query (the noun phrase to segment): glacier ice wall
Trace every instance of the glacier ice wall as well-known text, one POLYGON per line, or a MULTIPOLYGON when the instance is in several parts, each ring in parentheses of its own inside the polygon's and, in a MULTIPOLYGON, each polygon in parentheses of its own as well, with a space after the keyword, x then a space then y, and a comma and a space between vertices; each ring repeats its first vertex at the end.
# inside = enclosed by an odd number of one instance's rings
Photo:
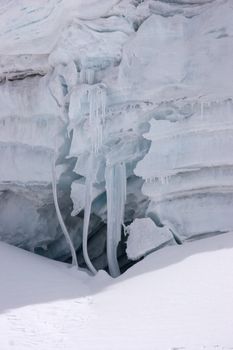
POLYGON ((52 164, 55 156, 58 204, 81 265, 86 264, 93 273, 98 269, 108 266, 112 275, 116 276, 129 262, 165 244, 175 244, 213 234, 231 231, 233 227, 232 215, 233 203, 232 175, 233 169, 232 143, 233 111, 231 74, 233 70, 232 62, 233 8, 230 0, 176 0, 120 0, 48 0, 42 0, 29 4, 24 0, 0 1, 0 160, 0 239, 47 256, 65 261, 70 258, 70 251, 57 218, 52 191, 52 164), (133 252, 125 256, 125 240, 133 252), (161 232, 166 234, 166 239, 160 239, 161 232))

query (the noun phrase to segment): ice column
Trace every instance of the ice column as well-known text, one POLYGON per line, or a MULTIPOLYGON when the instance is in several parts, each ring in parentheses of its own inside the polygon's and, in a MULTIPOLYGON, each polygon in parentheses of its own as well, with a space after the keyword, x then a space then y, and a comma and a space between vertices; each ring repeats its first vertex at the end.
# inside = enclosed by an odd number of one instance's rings
MULTIPOLYGON (((75 249, 72 241, 70 237, 67 229, 63 219, 61 213, 58 202, 57 191, 56 167, 57 146, 57 135, 55 138, 55 147, 53 151, 52 163, 52 167, 51 171, 52 175, 52 190, 54 203, 57 217, 61 228, 68 245, 69 246, 72 258, 72 265, 77 266, 78 266, 78 263, 75 249)), ((57 103, 56 97, 53 94, 52 90, 50 89, 49 89, 51 94, 57 103)))
POLYGON ((52 164, 52 187, 54 203, 57 216, 59 223, 68 245, 69 246, 72 258, 72 265, 77 266, 78 266, 77 258, 76 256, 76 252, 72 241, 70 237, 68 232, 61 214, 58 202, 57 194, 56 167, 55 162, 56 156, 56 152, 54 152, 54 154, 52 164))
POLYGON ((97 86, 93 86, 88 92, 88 97, 90 109, 89 114, 89 122, 91 133, 91 148, 92 146, 91 152, 95 154, 98 153, 103 141, 103 128, 105 120, 106 98, 106 92, 103 85, 97 85, 97 86))
POLYGON ((126 197, 126 172, 125 163, 121 162, 114 165, 107 165, 105 173, 106 182, 107 200, 107 255, 109 270, 111 276, 115 277, 119 276, 120 272, 117 257, 117 250, 118 244, 121 239, 121 228, 124 223, 124 212, 126 197))
POLYGON ((103 85, 97 85, 92 87, 88 90, 89 110, 89 123, 91 135, 91 149, 88 162, 88 167, 86 179, 85 194, 84 224, 83 229, 83 253, 84 259, 88 267, 93 274, 97 272, 90 260, 87 249, 88 235, 88 231, 90 219, 92 199, 92 191, 94 179, 94 167, 96 156, 98 153, 102 144, 103 132, 103 128, 105 120, 106 98, 106 91, 103 85))

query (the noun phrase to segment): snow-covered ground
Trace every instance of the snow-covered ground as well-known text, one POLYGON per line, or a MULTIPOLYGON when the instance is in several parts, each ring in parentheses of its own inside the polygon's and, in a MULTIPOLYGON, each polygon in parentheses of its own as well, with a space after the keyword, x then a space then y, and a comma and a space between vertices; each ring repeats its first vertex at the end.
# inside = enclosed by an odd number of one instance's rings
POLYGON ((232 274, 233 258, 233 234, 230 233, 178 246, 170 246, 148 256, 117 279, 112 279, 104 272, 99 272, 96 277, 90 277, 84 272, 78 271, 63 264, 37 256, 14 247, 1 243, 0 248, 1 261, 0 268, 0 349, 31 350, 65 350, 86 350, 176 350, 225 350, 233 349, 233 278, 232 274))

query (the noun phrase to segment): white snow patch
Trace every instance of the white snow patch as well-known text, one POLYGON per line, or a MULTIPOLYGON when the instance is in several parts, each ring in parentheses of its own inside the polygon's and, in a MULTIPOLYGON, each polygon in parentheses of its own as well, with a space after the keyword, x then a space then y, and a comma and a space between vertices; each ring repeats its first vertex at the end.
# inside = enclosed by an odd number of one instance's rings
POLYGON ((232 292, 233 288, 232 266, 233 262, 233 234, 231 233, 179 246, 170 246, 148 256, 117 279, 112 279, 103 272, 99 272, 96 277, 92 278, 82 272, 67 268, 66 265, 49 260, 1 243, 0 248, 1 259, 0 270, 1 289, 0 308, 0 348, 6 350, 40 350, 45 349, 117 350, 121 349, 140 350, 172 350, 176 349, 191 350, 228 350, 232 348, 233 340, 232 330, 233 318, 232 312, 233 306, 232 292))

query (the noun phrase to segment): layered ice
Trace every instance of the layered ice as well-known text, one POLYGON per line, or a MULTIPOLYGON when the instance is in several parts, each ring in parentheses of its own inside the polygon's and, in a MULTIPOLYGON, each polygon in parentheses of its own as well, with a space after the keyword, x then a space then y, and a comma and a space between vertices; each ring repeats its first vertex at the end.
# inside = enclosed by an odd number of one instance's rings
POLYGON ((157 217, 160 222, 168 225, 174 234, 181 240, 205 234, 230 231, 233 223, 231 214, 233 189, 232 184, 232 130, 233 125, 232 112, 232 100, 227 100, 220 103, 212 103, 194 104, 192 108, 192 116, 175 122, 167 120, 152 120, 150 132, 144 136, 153 141, 149 152, 136 169, 136 173, 142 175, 146 180, 143 186, 143 192, 152 198, 147 214, 153 217, 157 217))

